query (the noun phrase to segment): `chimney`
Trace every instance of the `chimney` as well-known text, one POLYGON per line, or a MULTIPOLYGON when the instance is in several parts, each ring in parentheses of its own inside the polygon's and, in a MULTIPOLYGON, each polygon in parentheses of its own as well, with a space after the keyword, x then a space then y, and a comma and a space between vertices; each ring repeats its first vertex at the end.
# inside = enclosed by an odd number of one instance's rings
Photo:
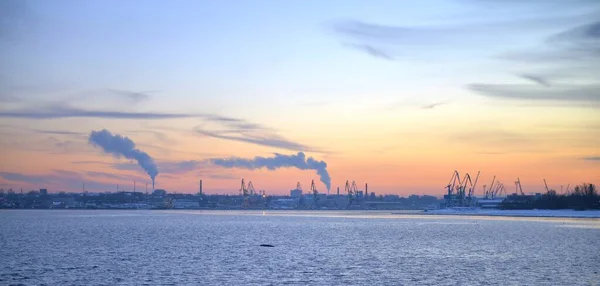
POLYGON ((199 195, 201 196, 203 195, 202 180, 199 180, 199 195))

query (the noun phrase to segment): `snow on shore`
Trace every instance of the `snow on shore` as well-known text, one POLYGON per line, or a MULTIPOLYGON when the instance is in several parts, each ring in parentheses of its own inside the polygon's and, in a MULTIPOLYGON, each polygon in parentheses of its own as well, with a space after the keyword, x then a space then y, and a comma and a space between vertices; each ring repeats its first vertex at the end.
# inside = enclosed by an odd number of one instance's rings
POLYGON ((449 208, 447 209, 428 210, 424 212, 424 214, 439 215, 470 215, 493 216, 502 216, 525 217, 556 217, 579 218, 600 218, 600 210, 587 210, 583 211, 569 210, 506 210, 490 209, 468 208, 449 208))

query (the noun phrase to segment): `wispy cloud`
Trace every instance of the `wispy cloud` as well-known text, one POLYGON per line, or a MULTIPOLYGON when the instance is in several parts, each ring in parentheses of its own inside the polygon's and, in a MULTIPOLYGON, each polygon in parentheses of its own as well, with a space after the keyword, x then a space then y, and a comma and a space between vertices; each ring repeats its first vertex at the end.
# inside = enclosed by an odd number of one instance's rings
POLYGON ((0 147, 4 150, 23 150, 53 154, 62 154, 78 152, 84 150, 84 146, 83 141, 73 140, 64 140, 51 136, 47 136, 40 138, 27 139, 15 136, 16 137, 9 137, 0 139, 0 147))
POLYGON ((349 44, 346 46, 360 50, 374 57, 380 58, 386 60, 393 61, 394 57, 387 52, 382 49, 383 48, 379 48, 366 44, 349 44))
POLYGON ((447 101, 443 101, 441 102, 436 102, 429 104, 428 104, 421 106, 421 109, 432 109, 439 106, 444 105, 450 103, 447 101))
POLYGON ((36 183, 43 183, 47 178, 43 176, 33 175, 28 175, 19 173, 5 172, 0 172, 0 177, 1 177, 6 180, 11 181, 19 182, 36 183))
POLYGON ((79 132, 70 131, 60 130, 47 130, 35 129, 31 129, 31 131, 42 134, 59 135, 85 135, 85 133, 79 132))
POLYGON ((262 133, 264 134, 249 134, 242 131, 236 134, 228 130, 224 132, 216 131, 209 131, 196 128, 195 131, 201 135, 225 140, 241 142, 257 145, 277 148, 295 151, 317 151, 312 148, 289 140, 276 134, 262 133))
POLYGON ((158 140, 164 142, 168 142, 170 143, 175 142, 169 138, 165 133, 157 131, 149 130, 140 130, 140 132, 147 132, 153 134, 154 137, 158 140))
POLYGON ((486 154, 497 153, 507 154, 510 153, 542 153, 547 151, 539 146, 538 142, 540 138, 539 136, 535 137, 525 133, 497 128, 493 128, 481 129, 477 128, 469 131, 454 133, 449 134, 448 143, 463 144, 469 145, 474 153, 486 154))
POLYGON ((116 89, 107 89, 108 91, 113 93, 127 98, 134 101, 134 102, 138 102, 146 100, 150 98, 150 93, 157 92, 155 91, 142 91, 136 92, 138 91, 132 91, 116 89))
POLYGON ((37 175, 8 172, 0 172, 0 177, 5 180, 13 183, 11 184, 26 184, 33 187, 53 187, 55 190, 65 188, 70 191, 82 190, 81 189, 84 182, 87 189, 91 189, 97 191, 105 191, 111 189, 112 191, 112 185, 89 179, 79 173, 67 170, 53 170, 50 172, 45 174, 37 175))
POLYGON ((93 118, 116 119, 142 119, 151 120, 166 119, 189 118, 197 117, 196 118, 206 117, 206 115, 198 114, 172 113, 146 112, 107 111, 89 110, 65 106, 54 105, 47 108, 41 109, 6 110, 0 110, 0 117, 10 118, 33 119, 49 119, 72 118, 93 118))
POLYGON ((586 157, 582 158, 583 160, 590 161, 600 161, 600 156, 588 156, 590 157, 586 157))
POLYGON ((549 87, 550 85, 550 83, 545 79, 543 77, 529 74, 523 74, 518 76, 538 84, 542 86, 549 87))
POLYGON ((486 96, 498 98, 512 99, 533 100, 548 100, 572 102, 574 101, 581 102, 585 102, 600 103, 600 84, 580 85, 556 85, 551 88, 522 84, 471 84, 467 87, 473 91, 486 96))
POLYGON ((422 109, 432 109, 444 105, 448 104, 452 101, 448 100, 440 100, 432 102, 422 98, 414 97, 410 97, 394 102, 385 104, 385 106, 379 108, 389 111, 395 111, 401 109, 417 109, 415 108, 422 109))
POLYGON ((600 82, 597 77, 589 75, 600 73, 600 21, 593 22, 564 29, 548 37, 541 44, 546 47, 540 51, 517 52, 507 59, 522 61, 544 70, 546 74, 554 74, 556 80, 560 83, 551 83, 542 76, 525 73, 519 76, 537 84, 493 84, 475 83, 467 85, 467 88, 481 95, 499 99, 519 100, 523 101, 554 102, 569 106, 582 106, 596 108, 600 107, 600 82), (561 83, 559 75, 569 78, 561 83))
POLYGON ((102 165, 111 164, 109 163, 103 162, 101 161, 85 160, 83 161, 72 161, 71 164, 84 165, 96 165, 94 164, 102 165))
POLYGON ((13 102, 17 102, 19 101, 18 98, 12 95, 3 93, 4 92, 0 92, 0 102, 9 103, 13 102))
POLYGON ((133 181, 142 182, 148 182, 150 181, 146 178, 139 177, 137 176, 133 176, 129 174, 125 175, 121 174, 117 174, 104 172, 94 171, 86 171, 85 173, 87 177, 94 178, 103 178, 110 179, 118 181, 124 181, 129 182, 133 181))
MULTIPOLYGON (((207 122, 219 124, 221 128, 217 131, 204 130, 200 127, 197 127, 195 132, 202 135, 221 139, 279 148, 297 151, 309 151, 314 149, 301 144, 286 139, 278 134, 272 129, 256 123, 249 122, 243 119, 235 118, 212 114, 163 113, 145 112, 101 111, 96 111, 64 106, 55 105, 42 110, 19 110, 15 111, 7 110, 0 110, 0 117, 31 119, 49 119, 72 118, 84 117, 91 118, 118 119, 146 119, 151 120, 166 119, 189 118, 197 118, 207 122)), ((162 136, 157 131, 157 136, 162 136)))
POLYGON ((163 173, 174 174, 184 174, 189 173, 193 171, 197 171, 202 168, 208 166, 207 161, 193 160, 186 160, 182 161, 165 161, 159 162, 159 164, 163 173))

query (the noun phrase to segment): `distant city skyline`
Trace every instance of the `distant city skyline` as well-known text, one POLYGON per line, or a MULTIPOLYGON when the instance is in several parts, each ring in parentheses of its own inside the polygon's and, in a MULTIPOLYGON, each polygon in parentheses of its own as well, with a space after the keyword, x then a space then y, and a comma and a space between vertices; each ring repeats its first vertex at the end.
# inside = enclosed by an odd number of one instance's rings
POLYGON ((369 190, 379 194, 443 194, 454 170, 474 176, 481 171, 477 189, 490 184, 494 176, 512 193, 518 177, 525 192, 544 192, 544 178, 552 190, 587 182, 600 185, 600 78, 600 1, 587 0, 512 1, 434 0, 415 2, 331 1, 151 1, 0 0, 0 188, 79 192, 84 182, 89 192, 115 191, 116 185, 145 187, 156 170, 156 187, 172 192, 195 193, 202 178, 206 193, 236 194, 242 177, 270 194, 287 194, 299 181, 306 190, 313 179, 321 193, 343 189, 346 180, 369 184, 369 190), (104 130, 129 139, 115 149, 107 135, 90 141, 90 133, 104 130))

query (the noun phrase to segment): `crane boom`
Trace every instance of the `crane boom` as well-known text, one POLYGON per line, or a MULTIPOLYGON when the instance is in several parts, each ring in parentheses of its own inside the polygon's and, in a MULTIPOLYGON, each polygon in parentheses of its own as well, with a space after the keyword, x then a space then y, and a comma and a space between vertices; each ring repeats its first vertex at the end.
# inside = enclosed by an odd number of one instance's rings
POLYGON ((255 195, 255 191, 256 192, 254 187, 251 181, 249 181, 247 186, 247 190, 249 195, 255 195))
POLYGON ((518 178, 518 181, 517 179, 519 190, 521 195, 524 195, 524 193, 522 189, 522 184, 521 186, 520 178, 518 178))
POLYGON ((480 171, 478 171, 478 173, 476 177, 475 182, 473 185, 471 193, 470 197, 471 195, 474 196, 475 194, 475 190, 478 180, 480 173, 480 171))

